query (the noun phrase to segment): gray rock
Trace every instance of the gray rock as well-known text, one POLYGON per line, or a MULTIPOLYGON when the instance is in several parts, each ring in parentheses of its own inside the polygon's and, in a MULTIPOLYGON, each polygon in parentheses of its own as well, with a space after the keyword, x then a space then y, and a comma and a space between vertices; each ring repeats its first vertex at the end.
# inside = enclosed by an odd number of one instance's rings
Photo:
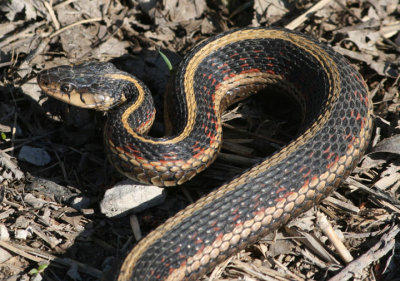
POLYGON ((107 190, 100 205, 101 212, 108 217, 120 216, 132 212, 136 213, 159 204, 165 200, 166 195, 164 189, 157 186, 143 185, 130 180, 126 180, 117 184, 111 189, 107 190))
POLYGON ((9 252, 4 249, 0 247, 0 264, 1 264, 5 262, 11 258, 12 256, 9 252))
POLYGON ((20 151, 18 157, 19 159, 27 162, 34 165, 39 166, 44 166, 50 163, 51 159, 50 155, 48 154, 46 150, 29 146, 23 146, 20 151))

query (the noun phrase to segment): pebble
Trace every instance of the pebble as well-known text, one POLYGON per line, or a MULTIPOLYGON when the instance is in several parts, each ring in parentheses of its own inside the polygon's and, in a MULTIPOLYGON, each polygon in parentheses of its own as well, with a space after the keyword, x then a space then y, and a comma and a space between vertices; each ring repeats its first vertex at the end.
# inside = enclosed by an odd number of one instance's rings
POLYGON ((116 184, 113 188, 106 191, 103 199, 100 205, 101 212, 108 217, 114 217, 124 215, 128 213, 136 213, 159 204, 165 200, 166 194, 163 188, 156 186, 139 184, 131 180, 126 180, 116 184))
POLYGON ((28 146, 23 146, 20 151, 18 157, 19 159, 27 162, 36 166, 44 166, 50 163, 51 159, 50 155, 48 154, 46 150, 39 148, 28 146))
POLYGON ((71 207, 72 207, 77 210, 87 209, 90 205, 91 201, 90 198, 83 196, 77 196, 71 200, 71 207))
POLYGON ((10 236, 7 228, 3 223, 0 223, 0 240, 3 241, 8 241, 10 240, 10 236))
POLYGON ((4 249, 0 247, 0 264, 2 264, 11 258, 12 256, 9 252, 4 249))

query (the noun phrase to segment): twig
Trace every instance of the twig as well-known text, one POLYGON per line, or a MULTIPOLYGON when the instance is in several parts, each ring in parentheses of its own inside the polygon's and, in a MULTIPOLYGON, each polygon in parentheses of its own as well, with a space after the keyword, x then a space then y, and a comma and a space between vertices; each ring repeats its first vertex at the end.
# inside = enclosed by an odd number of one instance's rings
POLYGON ((317 212, 317 223, 320 228, 323 232, 328 238, 344 261, 347 263, 352 262, 353 258, 348 250, 342 242, 338 237, 332 226, 327 219, 325 215, 320 212, 317 212))
POLYGON ((69 29, 75 26, 87 23, 100 21, 104 20, 100 17, 98 18, 93 18, 80 21, 74 23, 64 27, 56 31, 50 35, 50 38, 52 38, 69 29))
POLYGON ((373 262, 379 259, 385 255, 390 251, 391 251, 395 244, 395 236, 399 233, 400 229, 399 230, 399 225, 396 225, 387 233, 382 236, 379 242, 374 245, 371 249, 357 259, 347 265, 344 269, 329 280, 330 281, 343 281, 347 280, 351 278, 355 275, 360 273, 362 270, 373 262))
POLYGON ((137 216, 134 214, 132 214, 129 219, 130 219, 130 223, 132 231, 136 240, 137 241, 141 240, 143 235, 142 234, 139 223, 137 216))
POLYGON ((311 14, 322 8, 332 0, 322 0, 309 9, 307 11, 285 26, 287 28, 293 30, 309 18, 310 14, 311 14))
POLYGON ((58 30, 60 29, 60 24, 54 12, 54 10, 52 6, 52 1, 50 1, 51 3, 46 2, 48 1, 43 1, 44 5, 48 11, 51 18, 54 24, 55 29, 58 30))

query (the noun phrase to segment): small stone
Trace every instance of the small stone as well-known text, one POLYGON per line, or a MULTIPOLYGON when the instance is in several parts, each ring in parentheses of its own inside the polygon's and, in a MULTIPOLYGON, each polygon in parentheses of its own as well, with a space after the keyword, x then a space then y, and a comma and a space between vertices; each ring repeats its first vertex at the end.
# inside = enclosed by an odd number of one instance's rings
POLYGON ((0 247, 0 264, 2 264, 12 257, 12 256, 9 252, 4 249, 0 247))
POLYGON ((113 217, 126 214, 131 212, 136 213, 159 204, 165 200, 166 195, 163 188, 157 186, 147 185, 142 185, 130 180, 126 180, 117 184, 112 188, 106 191, 103 199, 100 205, 101 212, 108 217, 113 217))
POLYGON ((50 155, 48 154, 46 150, 29 146, 23 146, 20 151, 18 157, 19 159, 27 162, 36 166, 44 166, 50 163, 51 159, 50 155))
POLYGON ((51 198, 53 198, 58 202, 64 203, 69 201, 72 198, 78 194, 71 189, 73 188, 69 188, 58 184, 52 181, 32 176, 31 178, 31 182, 27 187, 27 191, 30 192, 35 191, 45 195, 51 198))
POLYGON ((77 210, 87 209, 89 207, 90 203, 90 199, 88 197, 82 196, 77 196, 79 197, 75 197, 71 202, 71 207, 77 210))
POLYGON ((15 232, 15 238, 17 239, 26 240, 28 236, 32 235, 31 234, 30 232, 24 229, 17 229, 15 232))
POLYGON ((36 274, 32 277, 31 281, 42 281, 43 279, 44 278, 40 275, 42 274, 36 274))
POLYGON ((0 240, 3 241, 9 241, 10 235, 9 237, 9 233, 6 226, 5 225, 1 223, 0 226, 0 240))
POLYGON ((39 199, 34 196, 30 193, 29 193, 25 195, 24 200, 24 201, 30 205, 34 208, 39 209, 43 207, 44 203, 46 203, 46 201, 39 199))

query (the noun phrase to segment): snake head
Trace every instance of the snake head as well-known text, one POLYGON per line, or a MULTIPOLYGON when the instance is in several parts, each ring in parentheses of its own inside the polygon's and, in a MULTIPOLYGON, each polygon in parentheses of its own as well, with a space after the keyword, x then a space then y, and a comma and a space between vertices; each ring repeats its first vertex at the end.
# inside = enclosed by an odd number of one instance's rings
POLYGON ((40 72, 37 77, 38 84, 45 93, 55 98, 72 105, 84 108, 88 108, 105 111, 124 102, 126 98, 124 94, 121 90, 123 80, 113 78, 117 75, 131 77, 127 74, 117 69, 113 64, 104 62, 86 62, 84 63, 70 66, 66 65, 56 67, 40 72))

